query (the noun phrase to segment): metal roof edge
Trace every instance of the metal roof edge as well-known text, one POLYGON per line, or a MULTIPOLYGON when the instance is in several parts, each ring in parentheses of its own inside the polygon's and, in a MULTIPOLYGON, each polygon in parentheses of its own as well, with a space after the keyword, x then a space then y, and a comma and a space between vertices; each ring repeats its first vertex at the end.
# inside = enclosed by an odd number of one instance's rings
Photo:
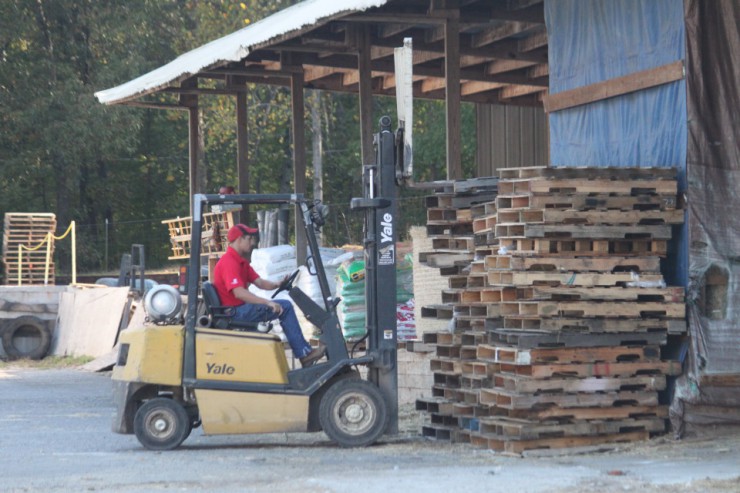
POLYGON ((305 0, 265 18, 253 24, 180 55, 174 60, 160 67, 118 86, 95 92, 95 96, 100 103, 108 105, 121 104, 158 91, 177 82, 184 80, 203 70, 244 59, 256 45, 263 46, 274 38, 302 31, 308 26, 314 26, 348 14, 359 12, 384 5, 391 0, 344 0, 340 3, 336 0, 305 0))

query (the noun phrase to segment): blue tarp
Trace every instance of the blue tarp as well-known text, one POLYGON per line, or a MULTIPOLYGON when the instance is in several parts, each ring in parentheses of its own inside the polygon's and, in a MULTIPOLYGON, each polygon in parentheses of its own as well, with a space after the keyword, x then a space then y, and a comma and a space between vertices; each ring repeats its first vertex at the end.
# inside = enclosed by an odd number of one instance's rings
MULTIPOLYGON (((545 0, 545 16, 548 34, 550 75, 550 95, 642 71, 685 59, 685 36, 683 0, 545 0)), ((550 158, 552 166, 677 167, 680 191, 686 188, 687 113, 686 106, 686 84, 683 80, 600 101, 550 113, 550 158)), ((673 246, 675 258, 674 269, 666 273, 669 283, 685 285, 687 278, 687 258, 685 227, 676 232, 678 239, 673 246)))

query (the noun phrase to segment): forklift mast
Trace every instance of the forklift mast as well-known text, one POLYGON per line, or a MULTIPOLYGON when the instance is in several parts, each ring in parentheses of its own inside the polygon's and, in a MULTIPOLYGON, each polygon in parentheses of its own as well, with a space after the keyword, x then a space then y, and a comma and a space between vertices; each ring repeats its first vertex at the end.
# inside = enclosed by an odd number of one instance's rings
POLYGON ((365 215, 363 244, 365 259, 367 352, 374 357, 368 369, 368 379, 377 385, 386 399, 390 417, 387 433, 398 433, 398 405, 396 287, 397 197, 396 167, 397 163, 396 137, 391 130, 391 118, 384 115, 380 120, 380 132, 374 135, 376 163, 363 166, 363 198, 352 198, 351 205, 352 210, 362 210, 365 215))

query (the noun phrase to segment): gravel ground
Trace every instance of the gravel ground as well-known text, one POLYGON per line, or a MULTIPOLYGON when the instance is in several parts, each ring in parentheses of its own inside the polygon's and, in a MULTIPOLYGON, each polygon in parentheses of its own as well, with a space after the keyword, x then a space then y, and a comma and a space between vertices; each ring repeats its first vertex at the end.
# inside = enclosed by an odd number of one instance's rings
POLYGON ((433 492, 601 492, 740 492, 740 429, 709 430, 707 436, 677 441, 664 437, 599 453, 514 458, 464 445, 429 441, 419 436, 421 415, 409 408, 402 409, 399 435, 384 438, 378 445, 361 449, 342 449, 331 443, 323 433, 238 436, 204 436, 199 428, 174 452, 153 452, 143 449, 134 437, 114 434, 110 430, 113 408, 109 373, 90 373, 74 369, 41 370, 9 366, 0 369, 0 491, 25 493, 74 491, 103 492, 200 491, 239 492, 340 492, 385 493, 403 490, 433 492))

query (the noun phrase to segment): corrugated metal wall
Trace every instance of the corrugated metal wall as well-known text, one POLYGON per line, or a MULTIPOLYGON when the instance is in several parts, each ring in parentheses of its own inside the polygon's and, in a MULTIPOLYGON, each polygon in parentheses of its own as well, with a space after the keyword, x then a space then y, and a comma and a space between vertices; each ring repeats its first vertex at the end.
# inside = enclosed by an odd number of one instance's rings
POLYGON ((541 108, 478 104, 476 109, 477 123, 477 159, 478 177, 497 176, 496 170, 509 167, 536 166, 545 166, 549 164, 549 133, 546 113, 541 108))

